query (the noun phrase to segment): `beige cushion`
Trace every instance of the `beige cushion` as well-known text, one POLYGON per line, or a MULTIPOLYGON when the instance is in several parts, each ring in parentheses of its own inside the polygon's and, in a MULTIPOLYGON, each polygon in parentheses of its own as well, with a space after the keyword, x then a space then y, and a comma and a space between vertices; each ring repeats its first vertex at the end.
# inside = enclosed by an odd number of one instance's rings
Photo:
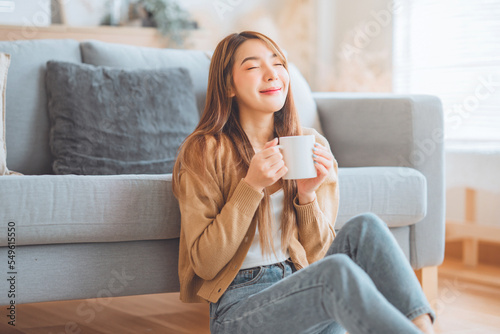
POLYGON ((9 171, 6 165, 6 150, 5 131, 6 96, 7 76, 10 63, 10 55, 5 53, 0 53, 0 112, 1 116, 0 121, 0 176, 15 174, 20 174, 18 173, 9 171))
POLYGON ((10 55, 2 53, 0 53, 0 110, 1 116, 0 123, 0 175, 5 175, 7 171, 6 162, 6 155, 5 132, 5 95, 7 76, 8 69, 10 62, 10 55))
POLYGON ((0 124, 0 176, 7 175, 9 172, 6 165, 6 154, 5 131, 5 100, 6 92, 7 76, 8 70, 10 63, 10 55, 4 53, 0 53, 0 111, 1 115, 0 124))

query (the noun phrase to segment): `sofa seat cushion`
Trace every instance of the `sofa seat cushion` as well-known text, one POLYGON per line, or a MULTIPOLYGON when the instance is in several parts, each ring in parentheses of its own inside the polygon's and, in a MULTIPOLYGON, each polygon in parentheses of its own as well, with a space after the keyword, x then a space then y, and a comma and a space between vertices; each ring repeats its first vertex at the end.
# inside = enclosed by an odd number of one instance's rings
POLYGON ((427 185, 425 176, 415 169, 403 167, 367 167, 347 168, 339 168, 339 176, 340 208, 335 226, 336 230, 340 229, 349 219, 358 214, 365 212, 373 212, 386 222, 389 227, 397 227, 415 224, 425 217, 427 209, 427 185))
POLYGON ((109 43, 98 41, 87 41, 80 44, 83 63, 99 66, 106 66, 127 69, 156 69, 168 67, 183 67, 187 68, 191 77, 194 87, 197 103, 198 111, 201 116, 205 103, 208 80, 208 75, 210 60, 209 55, 202 51, 194 50, 166 49, 158 49, 146 47, 141 47, 109 43))
MULTIPOLYGON (((7 178, 0 178, 0 203, 3 203, 3 209, 0 213, 0 220, 6 222, 15 221, 17 235, 16 244, 22 245, 97 242, 110 242, 165 239, 172 239, 180 237, 180 214, 177 201, 172 193, 171 174, 164 175, 122 175, 100 176, 54 175, 32 176, 11 176, 7 178)), ((388 167, 368 167, 364 168, 339 168, 340 208, 335 229, 340 229, 347 220, 359 213, 370 211, 380 216, 390 227, 397 228, 413 224, 421 220, 426 214, 426 184, 424 176, 419 172, 410 168, 388 167)), ((7 238, 0 239, 0 246, 6 246, 7 238)))
MULTIPOLYGON (((0 213, 0 221, 16 223, 16 245, 23 245, 129 241, 179 238, 180 233, 180 215, 177 201, 172 193, 171 174, 162 175, 131 175, 85 176, 73 175, 11 176, 0 179, 0 202, 2 206, 0 213)), ((6 246, 8 238, 0 238, 0 246, 6 246)))
POLYGON ((48 62, 46 80, 51 123, 50 144, 54 158, 53 169, 55 174, 101 175, 132 174, 166 174, 172 172, 178 149, 182 142, 194 129, 198 121, 198 113, 191 79, 186 68, 166 68, 155 70, 128 70, 99 66, 61 62, 48 62))

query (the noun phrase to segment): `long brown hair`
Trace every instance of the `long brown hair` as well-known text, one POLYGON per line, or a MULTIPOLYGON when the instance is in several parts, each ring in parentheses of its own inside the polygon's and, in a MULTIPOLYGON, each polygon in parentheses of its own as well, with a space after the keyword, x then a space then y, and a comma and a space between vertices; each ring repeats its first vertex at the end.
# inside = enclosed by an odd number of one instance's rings
MULTIPOLYGON (((204 166, 205 136, 209 135, 215 138, 220 147, 221 141, 225 138, 230 139, 225 142, 232 142, 234 151, 239 159, 234 164, 237 172, 247 172, 255 152, 246 134, 240 124, 238 106, 235 97, 230 97, 230 91, 234 86, 232 72, 235 59, 235 54, 239 46, 248 39, 258 39, 264 42, 282 61, 286 70, 288 71, 288 64, 283 52, 275 42, 268 37, 258 32, 248 31, 229 35, 219 42, 213 54, 210 65, 206 101, 203 113, 194 132, 187 137, 179 149, 179 153, 173 171, 173 186, 174 194, 178 199, 179 189, 179 173, 182 168, 198 177, 190 167, 194 164, 204 166), (200 154, 189 154, 189 161, 185 151, 198 152, 200 154)), ((301 135, 302 133, 291 89, 290 83, 289 88, 283 107, 274 113, 274 137, 301 135)), ((293 204, 293 200, 297 192, 296 182, 292 180, 283 180, 284 200, 284 205, 281 222, 282 237, 281 235, 282 252, 286 251, 293 233, 296 222, 296 215, 293 204)), ((265 188, 264 197, 256 211, 261 246, 263 255, 271 251, 275 254, 271 225, 270 195, 265 188)))

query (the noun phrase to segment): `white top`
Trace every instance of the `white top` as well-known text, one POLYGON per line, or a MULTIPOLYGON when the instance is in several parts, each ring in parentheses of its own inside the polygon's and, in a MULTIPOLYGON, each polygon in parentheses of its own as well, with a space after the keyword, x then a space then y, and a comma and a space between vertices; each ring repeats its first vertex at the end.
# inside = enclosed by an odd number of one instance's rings
POLYGON ((274 246, 277 258, 272 254, 267 254, 263 258, 261 250, 258 226, 257 227, 255 235, 249 250, 243 263, 240 269, 245 269, 253 267, 267 265, 284 261, 289 258, 289 252, 283 253, 281 249, 281 219, 284 203, 284 193, 282 188, 276 192, 270 195, 270 201, 272 213, 272 226, 274 246))

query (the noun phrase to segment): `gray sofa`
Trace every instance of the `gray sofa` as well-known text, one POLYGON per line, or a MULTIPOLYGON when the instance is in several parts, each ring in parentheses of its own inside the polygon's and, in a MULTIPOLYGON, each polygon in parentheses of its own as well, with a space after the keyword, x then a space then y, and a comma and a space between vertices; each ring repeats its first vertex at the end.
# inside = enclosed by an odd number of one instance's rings
MULTIPOLYGON (((33 40, 14 42, 0 42, 0 51, 12 54, 7 84, 6 135, 8 168, 25 175, 0 176, 0 253, 2 273, 7 273, 7 239, 4 233, 9 222, 14 222, 16 230, 16 303, 20 303, 173 292, 178 291, 177 263, 180 214, 171 189, 171 174, 97 176, 53 175, 51 165, 52 158, 48 140, 49 124, 44 78, 46 61, 55 60, 127 68, 187 67, 194 82, 198 109, 202 111, 205 99, 210 53, 199 51, 150 49, 91 41, 80 43, 73 40, 33 40)), ((315 127, 326 136, 338 161, 341 200, 336 229, 340 229, 351 216, 368 211, 376 213, 388 224, 414 269, 437 266, 442 262, 444 253, 444 195, 442 131, 443 127, 442 107, 437 97, 421 95, 312 93, 297 69, 292 67, 292 88, 296 97, 303 125, 315 127)), ((7 281, 3 278, 0 282, 0 305, 9 304, 7 281)))

